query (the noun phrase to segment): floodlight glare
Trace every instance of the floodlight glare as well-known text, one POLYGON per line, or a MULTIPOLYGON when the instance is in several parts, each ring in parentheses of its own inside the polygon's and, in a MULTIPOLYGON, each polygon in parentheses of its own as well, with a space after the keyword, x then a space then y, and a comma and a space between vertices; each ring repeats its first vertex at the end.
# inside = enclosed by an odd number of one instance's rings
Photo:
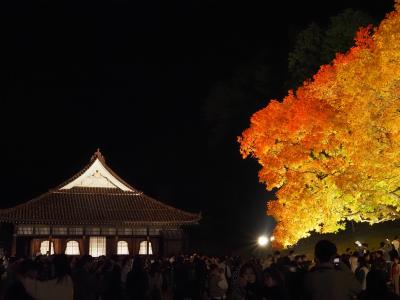
POLYGON ((263 247, 267 245, 268 243, 268 238, 265 236, 261 236, 258 238, 258 242, 259 246, 263 247))
POLYGON ((274 235, 273 237, 272 235, 270 238, 270 241, 274 241, 275 239, 274 235))

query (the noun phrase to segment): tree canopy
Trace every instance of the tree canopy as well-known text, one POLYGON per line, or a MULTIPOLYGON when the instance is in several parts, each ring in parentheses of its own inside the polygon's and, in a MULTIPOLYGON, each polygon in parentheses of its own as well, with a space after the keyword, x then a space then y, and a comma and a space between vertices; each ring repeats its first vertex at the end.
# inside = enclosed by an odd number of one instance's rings
POLYGON ((288 56, 288 69, 290 78, 288 83, 290 88, 298 87, 300 85, 318 71, 320 65, 330 63, 338 52, 345 52, 353 46, 354 40, 354 35, 361 26, 366 26, 369 24, 374 23, 374 19, 366 13, 360 10, 355 10, 349 8, 330 18, 330 23, 326 26, 322 26, 314 22, 310 23, 308 27, 301 31, 297 34, 293 49, 288 56))
POLYGON ((276 199, 267 203, 267 214, 273 216, 278 223, 274 231, 277 245, 286 247, 294 244, 300 239, 309 236, 311 232, 329 233, 344 229, 346 220, 373 223, 396 219, 400 216, 400 13, 400 1, 396 0, 394 11, 387 15, 377 28, 370 26, 360 29, 356 34, 354 46, 345 54, 338 54, 330 64, 322 66, 312 80, 306 82, 295 91, 290 91, 283 101, 271 100, 266 107, 255 113, 251 118, 250 127, 244 131, 239 139, 242 155, 255 157, 262 167, 259 173, 259 180, 266 185, 268 190, 276 191, 276 199))

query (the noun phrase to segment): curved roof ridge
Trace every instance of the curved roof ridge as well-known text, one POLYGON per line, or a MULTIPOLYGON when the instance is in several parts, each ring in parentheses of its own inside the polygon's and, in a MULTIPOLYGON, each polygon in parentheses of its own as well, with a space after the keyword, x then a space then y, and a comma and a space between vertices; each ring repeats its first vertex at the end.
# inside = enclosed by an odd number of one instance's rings
MULTIPOLYGON (((124 180, 117 174, 107 165, 105 161, 105 157, 102 154, 98 148, 97 151, 92 155, 89 163, 83 167, 83 169, 78 172, 74 175, 53 189, 56 190, 60 190, 77 179, 90 169, 90 167, 98 161, 114 178, 129 189, 134 192, 140 193, 141 191, 133 187, 124 180)), ((122 190, 120 187, 116 186, 116 188, 118 188, 122 190)))
POLYGON ((19 223, 34 222, 34 223, 47 222, 59 223, 100 224, 104 223, 111 224, 155 224, 167 225, 172 224, 196 224, 201 218, 201 213, 192 213, 179 209, 155 199, 132 187, 125 182, 106 165, 104 159, 99 150, 91 157, 91 162, 80 171, 61 185, 42 194, 28 201, 7 209, 0 209, 0 221, 19 223), (96 162, 100 163, 110 174, 106 173, 99 165, 94 166, 90 171, 88 176, 96 182, 97 168, 108 176, 112 175, 132 189, 122 189, 118 186, 97 184, 91 185, 85 185, 85 176, 82 180, 83 184, 73 184, 66 188, 62 188, 83 174, 96 162), (92 170, 95 178, 91 178, 92 170))

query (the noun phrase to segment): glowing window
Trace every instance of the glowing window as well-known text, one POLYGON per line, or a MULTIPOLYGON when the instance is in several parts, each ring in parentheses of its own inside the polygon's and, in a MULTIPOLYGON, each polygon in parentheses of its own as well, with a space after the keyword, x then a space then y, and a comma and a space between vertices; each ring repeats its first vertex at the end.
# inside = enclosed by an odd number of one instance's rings
POLYGON ((67 255, 80 255, 79 247, 79 243, 76 241, 75 241, 72 240, 67 242, 65 253, 67 255))
POLYGON ((101 256, 106 255, 106 237, 90 237, 89 246, 89 254, 94 257, 98 257, 101 256))
MULTIPOLYGON (((48 240, 44 240, 46 241, 42 241, 40 245, 40 252, 42 255, 46 255, 49 251, 50 241, 48 240)), ((53 255, 54 253, 54 244, 55 243, 51 242, 51 250, 50 254, 53 255)))
POLYGON ((117 254, 120 255, 129 255, 128 243, 125 241, 118 241, 117 246, 117 254))
POLYGON ((147 244, 148 246, 148 254, 151 255, 153 254, 152 249, 152 247, 151 242, 143 241, 140 243, 139 254, 140 255, 146 255, 147 253, 147 244))

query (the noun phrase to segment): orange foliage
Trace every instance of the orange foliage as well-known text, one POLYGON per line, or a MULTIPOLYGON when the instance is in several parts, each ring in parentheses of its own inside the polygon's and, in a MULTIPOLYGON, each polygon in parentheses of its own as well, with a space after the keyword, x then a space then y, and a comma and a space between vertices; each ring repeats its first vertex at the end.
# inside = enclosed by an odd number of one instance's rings
POLYGON ((271 100, 267 106, 254 114, 249 128, 244 131, 239 139, 242 156, 254 156, 262 166, 259 174, 260 181, 266 184, 268 190, 277 190, 275 200, 269 201, 266 212, 278 221, 274 234, 278 245, 285 246, 291 245, 315 231, 325 233, 343 230, 345 220, 374 223, 398 218, 400 208, 400 2, 396 2, 395 11, 387 15, 378 28, 361 28, 355 37, 355 46, 344 54, 338 54, 331 64, 322 66, 312 80, 306 82, 294 92, 290 91, 283 101, 271 100))

